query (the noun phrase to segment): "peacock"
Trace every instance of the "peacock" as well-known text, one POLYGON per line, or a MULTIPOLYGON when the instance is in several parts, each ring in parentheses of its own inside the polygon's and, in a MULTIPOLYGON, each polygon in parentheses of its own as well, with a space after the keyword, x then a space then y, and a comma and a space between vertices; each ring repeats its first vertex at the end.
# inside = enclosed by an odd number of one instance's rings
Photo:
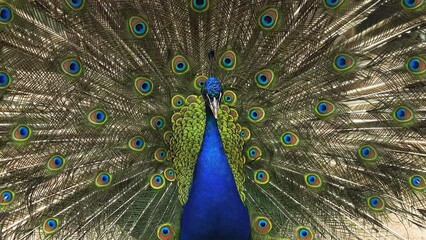
POLYGON ((64 0, 0 0, 0 239, 108 239, 213 240, 412 239, 425 239, 426 217, 426 0, 64 0))

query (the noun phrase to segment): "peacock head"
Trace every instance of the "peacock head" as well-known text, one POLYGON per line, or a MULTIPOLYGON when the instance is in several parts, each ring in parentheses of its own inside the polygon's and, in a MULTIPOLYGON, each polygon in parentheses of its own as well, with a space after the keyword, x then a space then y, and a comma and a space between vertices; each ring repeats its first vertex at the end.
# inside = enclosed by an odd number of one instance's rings
POLYGON ((204 86, 202 89, 202 94, 206 103, 210 108, 215 118, 217 119, 218 111, 223 92, 223 89, 221 84, 218 78, 213 77, 209 77, 205 82, 204 86))

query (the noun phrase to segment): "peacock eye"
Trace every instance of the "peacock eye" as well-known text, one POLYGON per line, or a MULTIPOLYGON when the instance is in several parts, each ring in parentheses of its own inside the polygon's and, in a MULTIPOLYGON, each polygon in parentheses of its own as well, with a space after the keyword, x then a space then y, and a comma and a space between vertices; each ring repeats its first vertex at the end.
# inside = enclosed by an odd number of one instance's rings
POLYGON ((98 174, 95 179, 95 183, 97 187, 105 187, 110 185, 112 181, 112 175, 110 173, 106 172, 102 172, 98 174))
POLYGON ((134 151, 140 152, 141 151, 145 148, 146 144, 145 140, 140 136, 136 136, 132 138, 131 138, 128 143, 129 148, 134 151))
POLYGON ((0 71, 0 90, 5 89, 10 86, 11 80, 10 75, 5 72, 0 71))
POLYGON ((411 10, 412 9, 416 9, 418 8, 423 4, 424 0, 402 0, 402 3, 403 7, 404 7, 411 10))
POLYGON ((170 142, 173 136, 173 132, 171 131, 166 131, 163 136, 164 141, 168 144, 170 144, 170 142))
POLYGON ((240 136, 245 140, 243 141, 248 141, 251 137, 251 133, 249 129, 245 127, 242 127, 240 132, 240 136))
POLYGON ((256 82, 257 86, 264 89, 268 88, 273 81, 274 79, 274 74, 272 70, 266 69, 257 73, 255 77, 256 82))
POLYGON ((414 115, 412 111, 412 110, 407 107, 403 106, 402 106, 400 107, 399 107, 394 110, 392 115, 394 119, 398 122, 399 122, 403 123, 408 122, 414 119, 414 115))
POLYGON ((257 184, 267 184, 269 181, 269 173, 267 171, 263 170, 258 170, 254 172, 254 179, 257 184))
POLYGON ((148 32, 149 28, 147 22, 143 19, 141 17, 133 16, 135 17, 131 17, 129 21, 129 27, 132 34, 137 38, 142 38, 146 36, 148 32))
POLYGON ((88 120, 89 118, 89 122, 95 125, 103 125, 108 119, 108 117, 105 111, 101 109, 96 109, 89 113, 88 120))
POLYGON ((311 173, 304 175, 305 180, 305 184, 306 183, 308 187, 317 188, 321 187, 322 185, 322 181, 320 177, 317 174, 311 173))
POLYGON ((62 169, 63 168, 65 164, 65 158, 59 155, 54 155, 56 156, 51 157, 48 162, 48 169, 53 171, 57 171, 62 169))
POLYGON ((249 113, 248 118, 251 122, 255 122, 255 123, 259 122, 263 120, 265 116, 265 112, 262 108, 258 107, 254 107, 250 109, 249 108, 249 113))
POLYGON ((20 142, 28 140, 30 137, 32 132, 31 128, 25 125, 19 125, 14 129, 13 134, 13 139, 20 142))
POLYGON ((172 61, 172 68, 174 73, 180 75, 184 74, 185 73, 189 70, 189 64, 188 62, 183 56, 179 55, 175 57, 174 57, 172 61))
POLYGON ((64 73, 69 76, 72 77, 77 77, 81 75, 82 71, 82 66, 81 62, 77 59, 73 58, 71 58, 62 62, 61 66, 64 73))
POLYGON ((261 234, 266 234, 270 232, 272 228, 272 224, 270 220, 270 219, 261 216, 256 218, 253 224, 254 226, 255 231, 261 234))
POLYGON ((339 71, 345 71, 351 69, 355 64, 353 63, 355 63, 354 59, 350 56, 346 54, 340 54, 336 56, 334 62, 334 68, 339 71))
POLYGON ((417 75, 421 74, 426 73, 426 60, 420 57, 412 57, 407 61, 406 66, 407 70, 411 73, 417 75))
POLYGON ((262 152, 260 148, 256 146, 251 146, 247 151, 248 158, 253 161, 253 160, 257 160, 261 158, 262 154, 262 152))
POLYGON ((141 95, 146 96, 150 95, 152 92, 153 88, 153 84, 151 80, 146 78, 142 78, 136 78, 135 81, 135 87, 136 89, 141 95))
POLYGON ((9 6, 0 3, 0 23, 1 25, 5 25, 12 21, 13 17, 13 13, 9 6))
POLYGON ((383 210, 385 207, 385 201, 380 197, 376 196, 372 196, 367 199, 368 205, 370 208, 371 209, 377 211, 383 210))
POLYGON ((297 146, 299 143, 299 139, 297 135, 291 132, 284 132, 286 133, 282 134, 280 139, 283 146, 288 147, 297 146))
POLYGON ((10 190, 2 190, 0 194, 0 206, 5 206, 11 204, 14 199, 14 192, 10 190))
POLYGON ((46 220, 45 221, 43 225, 43 231, 47 234, 51 234, 57 231, 59 226, 59 220, 55 218, 50 218, 46 220))
POLYGON ((150 123, 151 127, 154 129, 160 130, 161 129, 165 126, 165 119, 163 117, 159 116, 153 116, 155 117, 151 118, 150 123))
POLYGON ((426 189, 425 177, 419 175, 409 176, 409 183, 412 188, 418 190, 422 190, 426 189))
POLYGON ((203 88, 207 79, 207 77, 205 76, 197 76, 194 80, 194 85, 195 89, 200 90, 203 88))
POLYGON ((174 239, 174 231, 171 225, 167 223, 168 224, 163 224, 157 228, 157 237, 161 240, 169 240, 174 239))
POLYGON ((311 240, 313 239, 313 235, 311 231, 306 227, 300 226, 299 228, 298 226, 296 233, 297 231, 297 240, 311 240))
POLYGON ((70 7, 74 10, 79 10, 84 6, 85 0, 65 0, 65 1, 69 7, 70 7))
POLYGON ((235 52, 231 51, 226 51, 228 52, 223 53, 219 61, 220 66, 224 69, 227 70, 232 70, 236 67, 237 59, 235 52))
POLYGON ((324 0, 324 3, 327 8, 336 8, 341 5, 344 1, 345 0, 324 0))
POLYGON ((330 116, 335 112, 335 108, 334 104, 330 101, 325 100, 321 100, 316 104, 315 109, 316 114, 321 117, 326 117, 330 116))
POLYGON ((361 146, 358 150, 358 154, 361 159, 367 161, 373 161, 377 159, 377 153, 376 149, 371 146, 367 145, 363 146, 361 146))
POLYGON ((209 7, 209 1, 207 0, 192 0, 191 3, 191 7, 194 11, 198 12, 202 12, 206 11, 209 7))
POLYGON ((172 107, 176 109, 180 109, 184 106, 185 100, 185 98, 181 95, 175 95, 172 99, 172 101, 171 99, 172 107))
POLYGON ((168 168, 164 170, 164 177, 169 181, 175 181, 176 177, 175 170, 172 168, 168 168))
POLYGON ((160 161, 158 162, 163 162, 165 159, 167 155, 167 153, 165 149, 163 148, 159 148, 154 152, 154 156, 155 160, 160 161))
POLYGON ((271 8, 266 10, 260 15, 260 16, 258 21, 261 28, 262 28, 265 30, 269 30, 273 29, 276 25, 278 20, 278 11, 275 9, 271 8))
POLYGON ((163 187, 164 187, 165 183, 165 181, 162 175, 158 174, 153 175, 150 179, 150 186, 155 189, 159 189, 163 187))
POLYGON ((230 90, 228 90, 224 92, 223 96, 223 100, 225 103, 226 104, 232 106, 234 105, 237 99, 236 93, 230 90))

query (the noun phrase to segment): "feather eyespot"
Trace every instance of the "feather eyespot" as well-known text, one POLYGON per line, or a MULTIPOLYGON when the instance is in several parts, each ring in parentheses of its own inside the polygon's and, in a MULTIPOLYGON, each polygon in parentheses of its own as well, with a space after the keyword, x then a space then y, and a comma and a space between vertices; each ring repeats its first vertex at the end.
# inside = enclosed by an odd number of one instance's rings
POLYGON ((219 65, 222 66, 220 67, 226 70, 233 70, 236 66, 237 62, 237 58, 235 52, 231 51, 226 51, 228 52, 223 53, 219 61, 219 65))
POLYGON ((78 59, 74 58, 69 58, 71 59, 64 60, 61 65, 62 71, 67 75, 72 77, 76 77, 80 76, 83 70, 81 62, 78 59))
POLYGON ((250 109, 249 110, 248 115, 248 119, 252 122, 257 123, 263 120, 265 116, 265 110, 264 112, 263 108, 258 107, 254 107, 250 109))
POLYGON ((254 179, 257 184, 266 184, 268 183, 270 179, 269 178, 269 173, 267 171, 263 170, 258 170, 254 172, 254 179))
POLYGON ((5 25, 11 22, 13 18, 13 12, 9 6, 0 3, 0 24, 5 25))
POLYGON ((355 64, 355 60, 350 56, 346 54, 340 54, 335 57, 334 62, 333 64, 335 69, 339 71, 345 71, 350 69, 354 67, 355 64))
POLYGON ((236 92, 230 91, 232 90, 229 90, 225 91, 223 95, 223 99, 224 103, 230 106, 233 106, 235 103, 237 99, 237 97, 235 93, 236 92))
POLYGON ((107 114, 104 110, 100 109, 96 109, 96 110, 91 111, 88 116, 88 118, 89 122, 95 125, 102 125, 106 123, 108 119, 108 115, 107 114))
POLYGON ((178 109, 179 109, 183 107, 185 102, 185 98, 181 95, 176 95, 172 98, 171 103, 173 108, 178 109))
POLYGON ((199 12, 205 12, 209 7, 209 0, 192 0, 191 3, 191 7, 194 11, 199 12))
POLYGON ((297 228, 296 233, 297 240, 312 240, 313 238, 313 233, 307 227, 301 226, 297 228))
POLYGON ((112 175, 110 173, 106 172, 102 172, 98 174, 95 179, 95 183, 97 187, 106 187, 110 185, 112 181, 112 175))
POLYGON ((409 183, 412 188, 418 190, 422 190, 426 189, 425 177, 419 175, 409 176, 409 183))
POLYGON ((132 34, 137 38, 141 38, 145 37, 148 33, 149 29, 149 27, 146 21, 140 17, 134 16, 135 17, 131 17, 129 21, 129 27, 132 34))
POLYGON ((413 57, 409 59, 406 64, 406 67, 409 72, 413 74, 418 75, 426 73, 426 60, 421 57, 413 57))
POLYGON ((74 10, 78 10, 82 9, 85 3, 85 0, 65 0, 65 1, 69 7, 70 7, 74 10))
POLYGON ((163 117, 159 116, 155 116, 152 118, 151 119, 150 123, 152 128, 155 129, 159 130, 163 128, 165 125, 165 119, 163 117))
POLYGON ((205 76, 199 76, 194 79, 194 85, 195 89, 196 89, 200 91, 201 91, 201 90, 204 86, 207 79, 207 77, 205 76))
POLYGON ((47 166, 49 170, 56 171, 62 170, 65 165, 65 158, 63 156, 59 155, 54 155, 49 159, 48 164, 47 166))
POLYGON ((154 152, 154 156, 155 160, 160 161, 158 162, 162 162, 166 159, 167 155, 167 152, 165 148, 159 148, 154 152))
POLYGON ((163 224, 157 228, 157 237, 161 240, 170 240, 174 238, 175 233, 171 225, 167 223, 165 224, 163 224))
POLYGON ((358 154, 361 159, 367 161, 373 161, 377 159, 378 155, 376 150, 374 147, 367 145, 363 146, 361 146, 358 150, 358 154))
POLYGON ((171 131, 166 131, 163 136, 164 141, 168 144, 170 144, 171 140, 171 139, 173 136, 173 132, 171 131))
POLYGON ((136 89, 141 95, 146 96, 150 95, 152 93, 153 89, 153 83, 150 79, 139 77, 141 78, 136 78, 135 81, 134 85, 136 89))
POLYGON ((251 132, 248 128, 244 127, 243 126, 240 132, 240 136, 245 140, 243 141, 248 141, 251 137, 251 132))
POLYGON ((29 126, 25 125, 18 125, 14 130, 12 135, 14 140, 20 142, 21 142, 25 141, 29 139, 32 133, 32 129, 29 126))
POLYGON ((43 225, 43 230, 45 234, 51 234, 57 231, 59 227, 60 221, 59 223, 59 219, 55 218, 48 218, 50 219, 46 219, 43 225))
POLYGON ((392 116, 398 122, 404 123, 409 122, 414 119, 414 115, 412 110, 407 107, 403 106, 401 106, 394 109, 392 116))
POLYGON ((270 219, 267 218, 262 216, 260 216, 256 218, 253 224, 255 231, 261 234, 266 234, 270 232, 272 228, 272 224, 270 220, 270 219))
POLYGON ((1 71, 0 72, 0 90, 5 89, 9 87, 11 82, 11 78, 9 74, 5 72, 1 71))
POLYGON ((381 197, 377 196, 371 196, 373 197, 369 197, 367 200, 369 208, 376 211, 380 211, 384 209, 385 207, 385 202, 381 197))
POLYGON ((315 188, 320 188, 322 185, 322 180, 318 175, 313 173, 309 173, 304 176, 305 182, 306 183, 308 187, 315 188))
POLYGON ((188 62, 183 56, 180 55, 176 56, 175 56, 172 61, 172 69, 175 74, 181 75, 187 72, 187 70, 188 72, 190 67, 188 62))
POLYGON ((129 148, 134 151, 140 152, 141 151, 145 148, 146 144, 146 143, 143 137, 139 136, 134 136, 136 137, 131 138, 128 143, 129 148))
POLYGON ((268 88, 273 81, 275 77, 273 71, 269 69, 266 69, 259 72, 255 75, 255 78, 257 86, 264 89, 268 88))
POLYGON ((166 168, 164 171, 164 177, 169 181, 175 181, 176 177, 176 173, 174 169, 172 168, 166 168))
POLYGON ((279 15, 277 10, 273 8, 271 8, 264 11, 263 11, 258 20, 258 22, 261 28, 265 30, 269 30, 273 29, 276 25, 278 21, 278 17, 279 15))
POLYGON ((186 104, 191 105, 189 104, 193 103, 197 101, 197 96, 195 95, 189 95, 185 100, 186 104))
POLYGON ((299 143, 299 139, 297 135, 291 132, 286 132, 282 134, 280 140, 283 146, 286 147, 290 147, 297 146, 299 143))
POLYGON ((424 2, 424 0, 402 0, 402 4, 404 8, 410 9, 410 10, 419 8, 424 2))
POLYGON ((164 177, 163 176, 159 174, 157 174, 153 175, 150 179, 150 186, 155 189, 160 189, 164 187, 165 183, 164 177))
POLYGON ((333 9, 338 7, 345 1, 343 0, 324 0, 324 3, 327 8, 331 8, 333 9))
POLYGON ((11 204, 13 202, 15 195, 13 191, 9 190, 2 190, 0 194, 0 206, 5 206, 11 204))
POLYGON ((334 104, 330 101, 326 100, 322 100, 318 102, 315 107, 315 112, 318 116, 322 117, 326 117, 330 116, 335 112, 335 108, 334 104))
POLYGON ((247 151, 248 158, 253 161, 256 160, 260 159, 262 155, 262 152, 260 148, 256 146, 251 146, 253 147, 250 147, 247 151))

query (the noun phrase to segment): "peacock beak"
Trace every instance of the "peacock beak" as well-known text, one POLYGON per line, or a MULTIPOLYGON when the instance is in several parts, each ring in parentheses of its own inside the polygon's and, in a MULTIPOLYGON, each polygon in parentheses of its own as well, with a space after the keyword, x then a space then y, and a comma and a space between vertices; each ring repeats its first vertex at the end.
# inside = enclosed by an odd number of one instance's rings
POLYGON ((209 105, 212 112, 216 120, 218 116, 219 104, 220 106, 220 101, 222 94, 220 94, 219 98, 213 97, 211 100, 209 97, 209 105))

